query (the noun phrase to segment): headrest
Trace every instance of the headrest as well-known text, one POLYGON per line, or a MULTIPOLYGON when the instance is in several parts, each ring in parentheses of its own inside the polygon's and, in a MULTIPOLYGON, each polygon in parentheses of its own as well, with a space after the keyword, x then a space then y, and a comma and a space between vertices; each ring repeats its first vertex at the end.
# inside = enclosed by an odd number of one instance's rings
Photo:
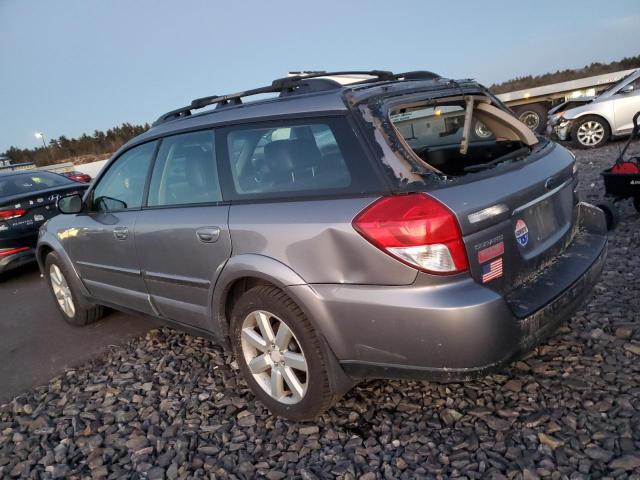
POLYGON ((194 187, 202 187, 211 183, 209 177, 214 170, 212 154, 204 150, 198 146, 183 147, 178 153, 185 156, 185 173, 188 184, 194 187))
POLYGON ((321 158, 321 153, 313 140, 301 139, 295 139, 293 140, 277 140, 265 145, 264 149, 265 159, 268 166, 272 171, 284 171, 288 172, 311 167, 319 165, 321 158))

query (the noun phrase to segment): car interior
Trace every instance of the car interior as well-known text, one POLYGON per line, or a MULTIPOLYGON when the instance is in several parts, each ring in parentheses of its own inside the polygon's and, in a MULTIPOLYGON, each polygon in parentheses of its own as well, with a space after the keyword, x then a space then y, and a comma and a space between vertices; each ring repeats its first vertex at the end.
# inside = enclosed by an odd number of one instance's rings
POLYGON ((464 99, 456 101, 412 105, 396 109, 391 112, 390 118, 397 131, 417 156, 429 166, 438 172, 452 176, 459 176, 477 170, 477 166, 489 164, 513 153, 520 152, 528 153, 527 147, 539 141, 524 124, 518 125, 519 121, 486 102, 480 101, 474 103, 469 128, 468 143, 465 151, 462 147, 464 135, 466 105, 464 99))
POLYGON ((323 190, 348 186, 351 181, 351 176, 336 140, 330 128, 325 125, 306 125, 287 128, 244 130, 230 132, 228 140, 234 181, 238 193, 256 193, 303 190, 323 190))
POLYGON ((213 203, 221 200, 217 175, 211 145, 205 145, 201 143, 193 142, 182 144, 172 145, 159 172, 154 172, 154 175, 161 174, 156 188, 153 184, 150 190, 148 204, 152 206, 198 203, 213 203))

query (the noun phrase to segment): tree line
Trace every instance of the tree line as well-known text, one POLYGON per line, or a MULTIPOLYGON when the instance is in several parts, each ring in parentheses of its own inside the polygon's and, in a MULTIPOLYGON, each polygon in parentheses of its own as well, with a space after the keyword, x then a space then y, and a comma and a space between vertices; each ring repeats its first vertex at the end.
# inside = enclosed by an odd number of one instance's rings
POLYGON ((43 146, 29 149, 22 149, 14 147, 9 148, 4 154, 14 163, 32 162, 39 166, 61 163, 73 157, 88 155, 101 155, 113 153, 122 145, 132 138, 146 131, 151 127, 147 124, 141 125, 133 125, 129 123, 123 123, 122 125, 109 129, 105 132, 96 129, 91 135, 84 134, 77 138, 68 138, 64 135, 57 138, 50 139, 46 150, 43 146))
POLYGON ((526 89, 561 82, 573 80, 586 77, 599 75, 627 69, 640 68, 640 55, 630 57, 626 57, 621 60, 603 64, 604 63, 595 62, 580 69, 567 69, 535 76, 529 75, 515 78, 498 84, 494 84, 489 87, 494 94, 498 94, 526 89))

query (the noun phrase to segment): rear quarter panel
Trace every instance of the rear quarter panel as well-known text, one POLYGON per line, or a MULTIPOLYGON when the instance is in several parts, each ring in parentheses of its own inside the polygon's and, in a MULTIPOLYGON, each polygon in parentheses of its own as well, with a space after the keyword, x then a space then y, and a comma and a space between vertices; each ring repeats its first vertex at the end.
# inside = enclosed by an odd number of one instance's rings
POLYGON ((351 223, 354 217, 378 197, 271 202, 231 205, 229 221, 234 256, 248 254, 262 255, 275 259, 293 270, 307 283, 363 284, 378 285, 407 285, 415 281, 417 271, 396 260, 373 246, 355 231, 351 223))

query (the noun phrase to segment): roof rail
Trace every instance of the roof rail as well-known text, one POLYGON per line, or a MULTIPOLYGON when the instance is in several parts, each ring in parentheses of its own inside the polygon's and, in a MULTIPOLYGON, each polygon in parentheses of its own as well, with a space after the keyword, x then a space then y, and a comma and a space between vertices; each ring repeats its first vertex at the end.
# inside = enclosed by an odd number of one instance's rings
POLYGON ((322 77, 340 76, 349 75, 367 75, 375 77, 379 80, 386 81, 391 81, 395 79, 395 75, 390 71, 374 70, 368 71, 340 71, 328 72, 324 71, 302 72, 298 75, 294 75, 275 80, 274 83, 278 82, 297 81, 304 79, 308 79, 322 77))
MULTIPOLYGON (((415 71, 411 71, 395 74, 389 71, 383 71, 376 70, 372 71, 348 71, 336 72, 316 71, 290 72, 291 76, 287 77, 287 79, 307 78, 326 77, 346 75, 364 75, 375 76, 379 80, 385 81, 402 80, 428 80, 442 78, 441 76, 433 72, 423 70, 415 71)), ((371 81, 369 80, 364 80, 364 82, 371 81)))
POLYGON ((407 72, 401 73, 395 75, 395 79, 410 80, 428 80, 442 78, 441 76, 433 72, 429 71, 411 71, 407 72))
POLYGON ((368 71, 343 71, 329 72, 317 71, 280 78, 273 80, 271 85, 221 96, 214 95, 195 99, 187 106, 167 112, 158 118, 152 125, 155 126, 174 119, 190 116, 193 110, 200 109, 210 105, 216 104, 218 108, 230 105, 238 105, 243 103, 242 98, 254 95, 279 92, 282 97, 298 93, 305 93, 333 89, 342 86, 337 82, 326 77, 348 75, 369 75, 376 79, 365 80, 361 83, 372 81, 392 81, 401 79, 408 80, 441 78, 432 72, 418 71, 395 74, 389 71, 375 70, 368 71))

